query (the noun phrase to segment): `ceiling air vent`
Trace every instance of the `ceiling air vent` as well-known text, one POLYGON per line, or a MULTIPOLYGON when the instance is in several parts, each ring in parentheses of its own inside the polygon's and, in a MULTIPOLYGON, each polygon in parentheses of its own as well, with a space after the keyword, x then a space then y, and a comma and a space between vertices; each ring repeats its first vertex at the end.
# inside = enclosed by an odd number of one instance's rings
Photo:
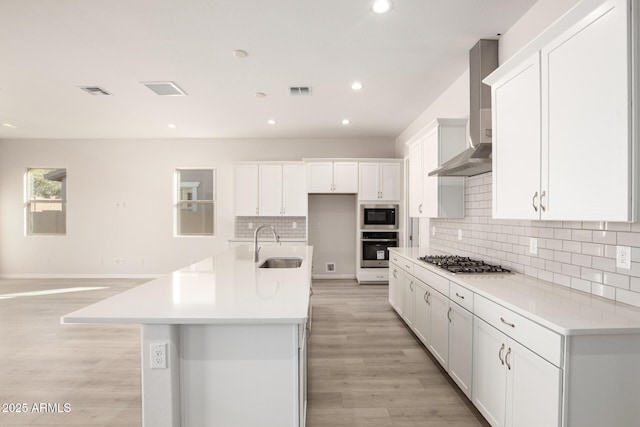
POLYGON ((169 81, 165 82, 140 82, 144 85, 158 95, 163 96, 184 96, 187 94, 173 82, 169 81))
POLYGON ((289 87, 289 92, 291 96, 310 96, 312 92, 311 87, 307 86, 291 86, 293 87, 289 87))
POLYGON ((80 89, 90 94, 90 95, 99 96, 108 96, 113 95, 102 88, 97 86, 81 86, 80 89))

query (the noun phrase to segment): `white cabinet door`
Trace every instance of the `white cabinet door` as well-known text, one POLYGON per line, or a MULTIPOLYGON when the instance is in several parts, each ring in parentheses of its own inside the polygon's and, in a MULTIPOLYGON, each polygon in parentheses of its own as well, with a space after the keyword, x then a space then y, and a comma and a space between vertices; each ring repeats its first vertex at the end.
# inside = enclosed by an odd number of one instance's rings
POLYGON ((266 164, 261 164, 259 167, 259 216, 278 216, 282 215, 282 165, 266 164))
POLYGON ((449 333, 449 298, 438 291, 431 289, 429 300, 431 304, 431 325, 429 349, 433 355, 446 370, 448 369, 449 333))
POLYGON ((282 173, 283 181, 282 205, 283 207, 283 215, 288 216, 307 216, 308 207, 307 186, 307 180, 306 169, 304 165, 300 165, 284 164, 282 173))
POLYGON ((396 288, 395 286, 396 294, 395 298, 396 302, 396 310, 400 315, 404 317, 405 305, 405 298, 404 300, 405 288, 404 284, 405 278, 405 271, 398 267, 398 274, 397 272, 398 280, 396 288))
POLYGON ((414 321, 415 315, 415 299, 416 285, 415 283, 416 279, 411 275, 405 272, 404 279, 404 318, 407 325, 412 329, 414 321))
POLYGON ((454 302, 450 302, 450 311, 449 316, 450 320, 449 331, 449 374, 467 397, 471 398, 472 372, 473 314, 468 311, 454 302))
POLYGON ((359 165, 359 187, 358 196, 359 200, 376 200, 380 199, 379 176, 379 163, 367 163, 361 162, 359 165))
POLYGON ((386 201, 401 200, 401 195, 402 171, 400 163, 380 163, 379 168, 380 177, 379 182, 380 199, 386 201))
POLYGON ((421 140, 416 140, 409 148, 409 215, 412 217, 419 217, 423 216, 423 168, 422 163, 423 159, 422 148, 423 148, 421 140))
POLYGON ((506 352, 506 336, 476 316, 474 320, 473 331, 473 369, 472 392, 472 402, 493 427, 501 427, 505 425, 506 398, 506 368, 504 362, 504 356, 506 352))
POLYGON ((333 162, 312 162, 307 164, 308 182, 308 193, 329 193, 333 191, 333 162))
POLYGON ((403 285, 403 281, 402 270, 396 265, 390 262, 389 267, 389 302, 392 307, 397 310, 398 305, 397 298, 398 292, 397 288, 403 285))
POLYGON ((333 162, 333 188, 335 193, 358 193, 358 162, 333 162))
POLYGON ((516 427, 560 426, 561 422, 560 416, 562 383, 561 382, 561 370, 517 342, 510 339, 504 356, 507 369, 506 412, 506 425, 516 427))
POLYGON ((415 279, 414 304, 414 320, 413 329, 415 333, 425 346, 428 346, 430 339, 430 320, 431 312, 428 298, 429 296, 428 286, 419 280, 415 279))
POLYGON ((422 199, 424 204, 422 208, 422 216, 434 218, 439 215, 438 201, 439 195, 438 191, 440 178, 436 176, 429 177, 427 173, 439 167, 438 152, 438 127, 431 130, 422 140, 423 147, 422 151, 423 193, 422 199))
POLYGON ((234 216, 255 216, 259 214, 258 207, 258 164, 251 165, 234 165, 234 216))
POLYGON ((493 134, 492 160, 493 164, 493 218, 537 219, 540 215, 539 207, 540 195, 540 170, 541 166, 540 149, 540 71, 539 54, 537 52, 533 57, 515 69, 501 80, 492 86, 493 134))
POLYGON ((546 208, 541 219, 550 219, 626 221, 630 219, 631 177, 631 143, 630 108, 631 96, 628 39, 630 33, 627 0, 611 0, 605 2, 593 12, 542 50, 542 156, 549 164, 542 171, 542 191, 546 191, 546 197, 540 201, 546 208))

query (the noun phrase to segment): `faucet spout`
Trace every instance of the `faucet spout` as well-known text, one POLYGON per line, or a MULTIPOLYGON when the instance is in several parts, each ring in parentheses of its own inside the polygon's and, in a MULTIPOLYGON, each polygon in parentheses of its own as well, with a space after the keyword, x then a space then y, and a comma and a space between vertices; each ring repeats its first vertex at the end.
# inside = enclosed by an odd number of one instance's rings
POLYGON ((271 225, 267 224, 263 224, 259 226, 255 229, 254 236, 254 262, 258 262, 259 258, 259 254, 260 248, 258 245, 258 237, 259 231, 263 228, 270 228, 273 234, 274 240, 276 243, 280 243, 280 238, 277 234, 275 229, 276 228, 271 225))

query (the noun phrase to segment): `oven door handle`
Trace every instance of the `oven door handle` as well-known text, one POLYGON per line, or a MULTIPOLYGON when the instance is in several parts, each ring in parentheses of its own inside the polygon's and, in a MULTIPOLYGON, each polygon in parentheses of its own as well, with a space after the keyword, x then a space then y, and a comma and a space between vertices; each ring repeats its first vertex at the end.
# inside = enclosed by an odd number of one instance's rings
POLYGON ((364 238, 360 240, 364 242, 396 242, 399 240, 397 239, 364 239, 364 238))

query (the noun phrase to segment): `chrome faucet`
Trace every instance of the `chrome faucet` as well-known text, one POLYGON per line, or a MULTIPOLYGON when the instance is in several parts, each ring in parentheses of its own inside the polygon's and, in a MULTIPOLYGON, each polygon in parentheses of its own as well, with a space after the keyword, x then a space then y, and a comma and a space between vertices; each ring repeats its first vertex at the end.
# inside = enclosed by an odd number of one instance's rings
POLYGON ((276 243, 280 243, 280 238, 277 234, 275 228, 271 225, 266 224, 262 224, 257 227, 254 233, 254 262, 258 262, 259 258, 259 255, 260 247, 258 247, 258 235, 259 231, 263 228, 268 227, 270 228, 273 234, 274 240, 276 243))

